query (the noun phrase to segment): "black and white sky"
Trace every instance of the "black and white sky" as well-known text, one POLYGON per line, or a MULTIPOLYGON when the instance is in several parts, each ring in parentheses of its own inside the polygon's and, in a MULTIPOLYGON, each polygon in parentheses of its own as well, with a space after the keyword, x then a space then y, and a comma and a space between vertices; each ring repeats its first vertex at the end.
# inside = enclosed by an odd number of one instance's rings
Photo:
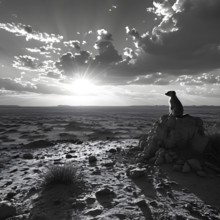
POLYGON ((163 94, 169 90, 175 90, 184 105, 220 105, 220 0, 84 0, 0 0, 0 104, 33 105, 47 106, 52 105, 160 105, 167 104, 167 97, 163 94))

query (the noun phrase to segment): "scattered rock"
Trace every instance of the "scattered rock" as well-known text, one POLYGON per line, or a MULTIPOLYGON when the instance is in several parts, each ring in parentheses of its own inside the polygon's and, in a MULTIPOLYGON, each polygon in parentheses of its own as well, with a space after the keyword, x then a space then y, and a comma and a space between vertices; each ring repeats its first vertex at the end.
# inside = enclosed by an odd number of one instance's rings
POLYGON ((154 200, 149 203, 151 206, 156 208, 157 206, 158 208, 158 203, 154 200))
POLYGON ((116 153, 118 151, 114 148, 112 148, 108 151, 111 153, 116 153))
POLYGON ((188 163, 186 161, 183 166, 182 171, 184 173, 188 173, 192 170, 191 169, 188 163))
POLYGON ((86 198, 87 205, 88 204, 93 204, 96 200, 96 199, 92 197, 90 197, 86 198))
POLYGON ((102 210, 97 208, 98 209, 94 209, 88 210, 85 214, 87 215, 96 216, 101 214, 102 212, 102 210))
POLYGON ((72 158, 74 157, 70 154, 67 154, 66 157, 68 159, 72 158))
POLYGON ((178 159, 176 162, 176 164, 180 165, 184 165, 184 161, 182 159, 178 159))
POLYGON ((197 170, 199 171, 196 171, 196 174, 201 177, 206 177, 207 176, 205 172, 201 170, 197 170))
POLYGON ((89 163, 93 163, 97 161, 97 158, 96 157, 92 155, 93 156, 89 156, 89 163))
POLYGON ((146 205, 146 200, 144 199, 137 199, 135 202, 135 204, 139 206, 139 207, 142 206, 146 206, 147 204, 146 205))
POLYGON ((0 203, 0 220, 5 220, 7 218, 12 217, 16 215, 16 208, 3 201, 3 202, 0 203))
POLYGON ((24 155, 23 153, 23 158, 26 159, 33 159, 33 157, 34 159, 33 154, 29 153, 25 153, 24 155))
POLYGON ((86 207, 86 203, 82 201, 77 201, 72 204, 73 208, 78 210, 82 210, 86 207))
POLYGON ((136 168, 134 169, 133 169, 129 171, 129 175, 127 176, 130 176, 132 178, 139 178, 145 175, 146 169, 147 168, 136 168))
POLYGON ((6 198, 4 199, 8 200, 12 199, 16 194, 15 192, 9 192, 6 196, 6 198))
POLYGON ((174 171, 181 171, 183 167, 182 165, 176 164, 175 164, 172 169, 174 171))
POLYGON ((173 161, 173 157, 168 153, 166 153, 165 156, 165 162, 168 163, 172 163, 173 161))
POLYGON ((197 159, 191 159, 187 161, 190 166, 192 169, 192 170, 197 171, 202 170, 202 167, 200 161, 197 159))
POLYGON ((109 195, 115 196, 115 193, 111 190, 107 188, 103 188, 105 189, 101 189, 95 193, 96 197, 108 196, 109 195))
POLYGON ((104 166, 109 167, 113 167, 114 166, 114 162, 111 160, 103 160, 105 161, 101 164, 104 166))

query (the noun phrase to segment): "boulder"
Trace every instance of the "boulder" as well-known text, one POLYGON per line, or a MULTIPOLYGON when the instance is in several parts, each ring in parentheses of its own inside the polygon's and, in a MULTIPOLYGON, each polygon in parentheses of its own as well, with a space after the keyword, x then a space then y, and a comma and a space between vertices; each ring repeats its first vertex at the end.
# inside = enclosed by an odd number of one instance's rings
MULTIPOLYGON (((189 115, 186 115, 180 118, 175 118, 177 117, 167 115, 163 115, 159 120, 155 122, 151 130, 147 135, 143 135, 139 142, 139 148, 143 149, 145 158, 149 159, 155 156, 158 151, 161 151, 161 149, 165 149, 166 151, 170 151, 175 152, 179 155, 183 156, 185 158, 189 159, 195 156, 201 156, 208 143, 208 139, 204 133, 203 121, 198 117, 193 117, 189 115)), ((164 161, 172 161, 167 158, 166 154, 163 153, 160 158, 163 157, 164 161)), ((160 159, 159 163, 161 163, 162 159, 160 159)), ((155 157, 158 158, 158 156, 155 157)))

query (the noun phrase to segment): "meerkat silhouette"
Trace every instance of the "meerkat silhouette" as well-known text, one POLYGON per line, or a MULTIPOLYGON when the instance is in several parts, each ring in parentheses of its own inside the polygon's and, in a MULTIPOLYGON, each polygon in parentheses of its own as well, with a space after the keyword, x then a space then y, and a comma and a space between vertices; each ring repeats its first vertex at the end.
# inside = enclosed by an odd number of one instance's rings
POLYGON ((169 113, 170 113, 169 115, 177 117, 182 117, 183 115, 183 107, 179 99, 177 98, 176 93, 175 91, 169 91, 166 93, 164 94, 170 97, 169 102, 169 113))

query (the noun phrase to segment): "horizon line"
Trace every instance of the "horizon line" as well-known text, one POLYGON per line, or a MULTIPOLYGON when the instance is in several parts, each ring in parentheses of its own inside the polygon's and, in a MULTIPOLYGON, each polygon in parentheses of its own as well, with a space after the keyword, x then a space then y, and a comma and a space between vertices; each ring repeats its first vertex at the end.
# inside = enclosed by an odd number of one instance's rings
MULTIPOLYGON (((154 106, 163 107, 167 107, 170 105, 47 105, 49 106, 45 105, 28 105, 30 106, 26 105, 1 105, 0 103, 0 108, 3 107, 9 107, 14 108, 19 107, 23 108, 21 107, 150 107, 154 106)), ((201 106, 206 107, 220 107, 220 105, 183 105, 186 107, 203 107, 201 106)))

